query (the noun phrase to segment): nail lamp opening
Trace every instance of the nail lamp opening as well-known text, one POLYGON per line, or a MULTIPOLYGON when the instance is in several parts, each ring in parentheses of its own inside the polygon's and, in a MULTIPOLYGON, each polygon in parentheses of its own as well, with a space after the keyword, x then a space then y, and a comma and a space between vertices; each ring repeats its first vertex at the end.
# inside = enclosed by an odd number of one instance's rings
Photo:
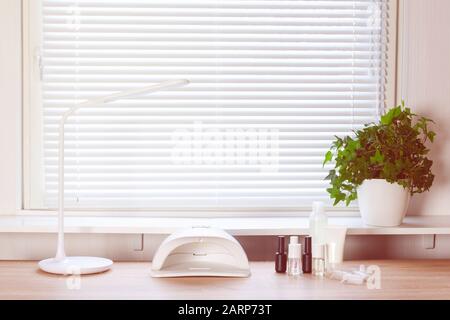
POLYGON ((250 271, 248 259, 242 247, 236 239, 223 230, 215 228, 203 227, 193 227, 175 232, 164 240, 155 254, 153 260, 151 273, 152 277, 199 277, 203 276, 226 277, 250 277, 250 271))

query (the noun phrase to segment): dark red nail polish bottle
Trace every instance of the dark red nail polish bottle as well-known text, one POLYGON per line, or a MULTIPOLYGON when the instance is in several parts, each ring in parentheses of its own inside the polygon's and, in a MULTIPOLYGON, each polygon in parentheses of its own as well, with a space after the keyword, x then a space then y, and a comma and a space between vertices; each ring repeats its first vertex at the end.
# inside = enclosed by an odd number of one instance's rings
POLYGON ((285 237, 283 236, 278 236, 278 249, 275 256, 275 269, 277 273, 285 273, 287 268, 287 255, 285 251, 285 237))
POLYGON ((306 236, 305 238, 304 251, 302 258, 302 267, 303 273, 312 273, 312 239, 310 236, 306 236))

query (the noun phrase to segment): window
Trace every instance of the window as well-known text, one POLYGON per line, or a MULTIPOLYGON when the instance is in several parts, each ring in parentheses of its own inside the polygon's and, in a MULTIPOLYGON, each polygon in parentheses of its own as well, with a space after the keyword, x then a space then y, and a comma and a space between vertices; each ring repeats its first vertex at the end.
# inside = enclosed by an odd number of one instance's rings
POLYGON ((334 135, 345 135, 376 119, 386 102, 387 81, 391 76, 393 53, 388 50, 389 1, 385 0, 333 1, 289 0, 44 0, 28 2, 26 9, 26 78, 25 95, 26 153, 25 178, 27 182, 25 202, 30 209, 56 207, 57 183, 57 122, 62 112, 84 100, 165 80, 188 79, 191 83, 187 86, 114 102, 101 106, 82 109, 70 118, 66 126, 65 170, 66 184, 65 203, 68 208, 84 208, 170 210, 299 210, 309 206, 312 200, 328 200, 325 177, 329 168, 322 168, 323 157, 334 135))

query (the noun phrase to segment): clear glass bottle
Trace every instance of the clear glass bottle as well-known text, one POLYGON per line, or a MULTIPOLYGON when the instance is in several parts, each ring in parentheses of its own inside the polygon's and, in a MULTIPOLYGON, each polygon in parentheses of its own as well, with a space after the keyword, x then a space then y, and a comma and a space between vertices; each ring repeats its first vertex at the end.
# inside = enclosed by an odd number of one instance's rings
POLYGON ((301 259, 295 258, 289 258, 288 261, 288 274, 292 276, 294 276, 302 274, 301 259))
POLYGON ((326 268, 325 263, 325 245, 315 245, 314 247, 312 260, 313 274, 314 275, 319 277, 323 277, 324 276, 326 271, 325 268, 326 268))
POLYGON ((291 236, 289 245, 288 250, 288 264, 287 269, 288 275, 292 276, 296 276, 302 274, 301 252, 301 245, 298 241, 298 237, 296 236, 291 236))

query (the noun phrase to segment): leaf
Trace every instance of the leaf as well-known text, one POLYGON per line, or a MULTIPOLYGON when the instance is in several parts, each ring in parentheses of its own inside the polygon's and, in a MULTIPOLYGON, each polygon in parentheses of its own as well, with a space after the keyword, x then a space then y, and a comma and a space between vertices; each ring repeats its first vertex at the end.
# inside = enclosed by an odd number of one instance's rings
POLYGON ((346 200, 346 204, 347 206, 349 205, 351 201, 353 201, 357 199, 357 194, 356 192, 352 192, 347 198, 346 200))
POLYGON ((387 125, 391 124, 391 123, 393 119, 393 111, 392 113, 391 111, 387 113, 381 117, 381 122, 383 125, 387 125))
POLYGON ((428 139, 432 142, 434 142, 434 139, 436 135, 436 133, 432 131, 429 131, 427 134, 428 139))
POLYGON ((353 152, 359 148, 360 148, 360 142, 356 140, 349 140, 347 144, 347 149, 351 152, 353 152))
POLYGON ((327 188, 326 190, 330 195, 333 199, 333 190, 336 190, 333 188, 327 188))
POLYGON ((386 114, 381 117, 381 124, 388 126, 389 125, 393 122, 393 120, 400 116, 402 113, 402 106, 397 106, 388 111, 386 114))
POLYGON ((335 137, 336 140, 333 142, 333 146, 337 149, 340 149, 341 148, 343 144, 343 140, 340 137, 336 136, 335 137))
POLYGON ((328 175, 323 179, 326 180, 331 180, 336 177, 336 171, 334 170, 330 170, 328 175))
POLYGON ((371 157, 370 158, 370 163, 373 164, 383 164, 384 160, 384 156, 382 155, 378 149, 377 148, 375 155, 371 157))
POLYGON ((340 192, 335 196, 335 200, 333 205, 335 206, 336 205, 341 201, 344 201, 346 197, 346 195, 344 193, 340 192))
POLYGON ((402 107, 398 106, 398 107, 392 109, 393 111, 393 118, 397 118, 400 114, 401 116, 402 111, 402 107))
POLYGON ((397 169, 396 165, 388 162, 388 163, 385 164, 383 168, 383 176, 386 178, 395 177, 398 170, 395 169, 397 169))
POLYGON ((350 191, 353 189, 353 186, 349 184, 344 184, 344 182, 341 186, 343 190, 350 191))
POLYGON ((330 151, 328 151, 325 156, 325 158, 323 162, 323 166, 325 166, 326 163, 331 162, 333 157, 333 153, 330 151))
POLYGON ((345 201, 346 206, 348 207, 351 201, 350 197, 347 197, 345 201))

